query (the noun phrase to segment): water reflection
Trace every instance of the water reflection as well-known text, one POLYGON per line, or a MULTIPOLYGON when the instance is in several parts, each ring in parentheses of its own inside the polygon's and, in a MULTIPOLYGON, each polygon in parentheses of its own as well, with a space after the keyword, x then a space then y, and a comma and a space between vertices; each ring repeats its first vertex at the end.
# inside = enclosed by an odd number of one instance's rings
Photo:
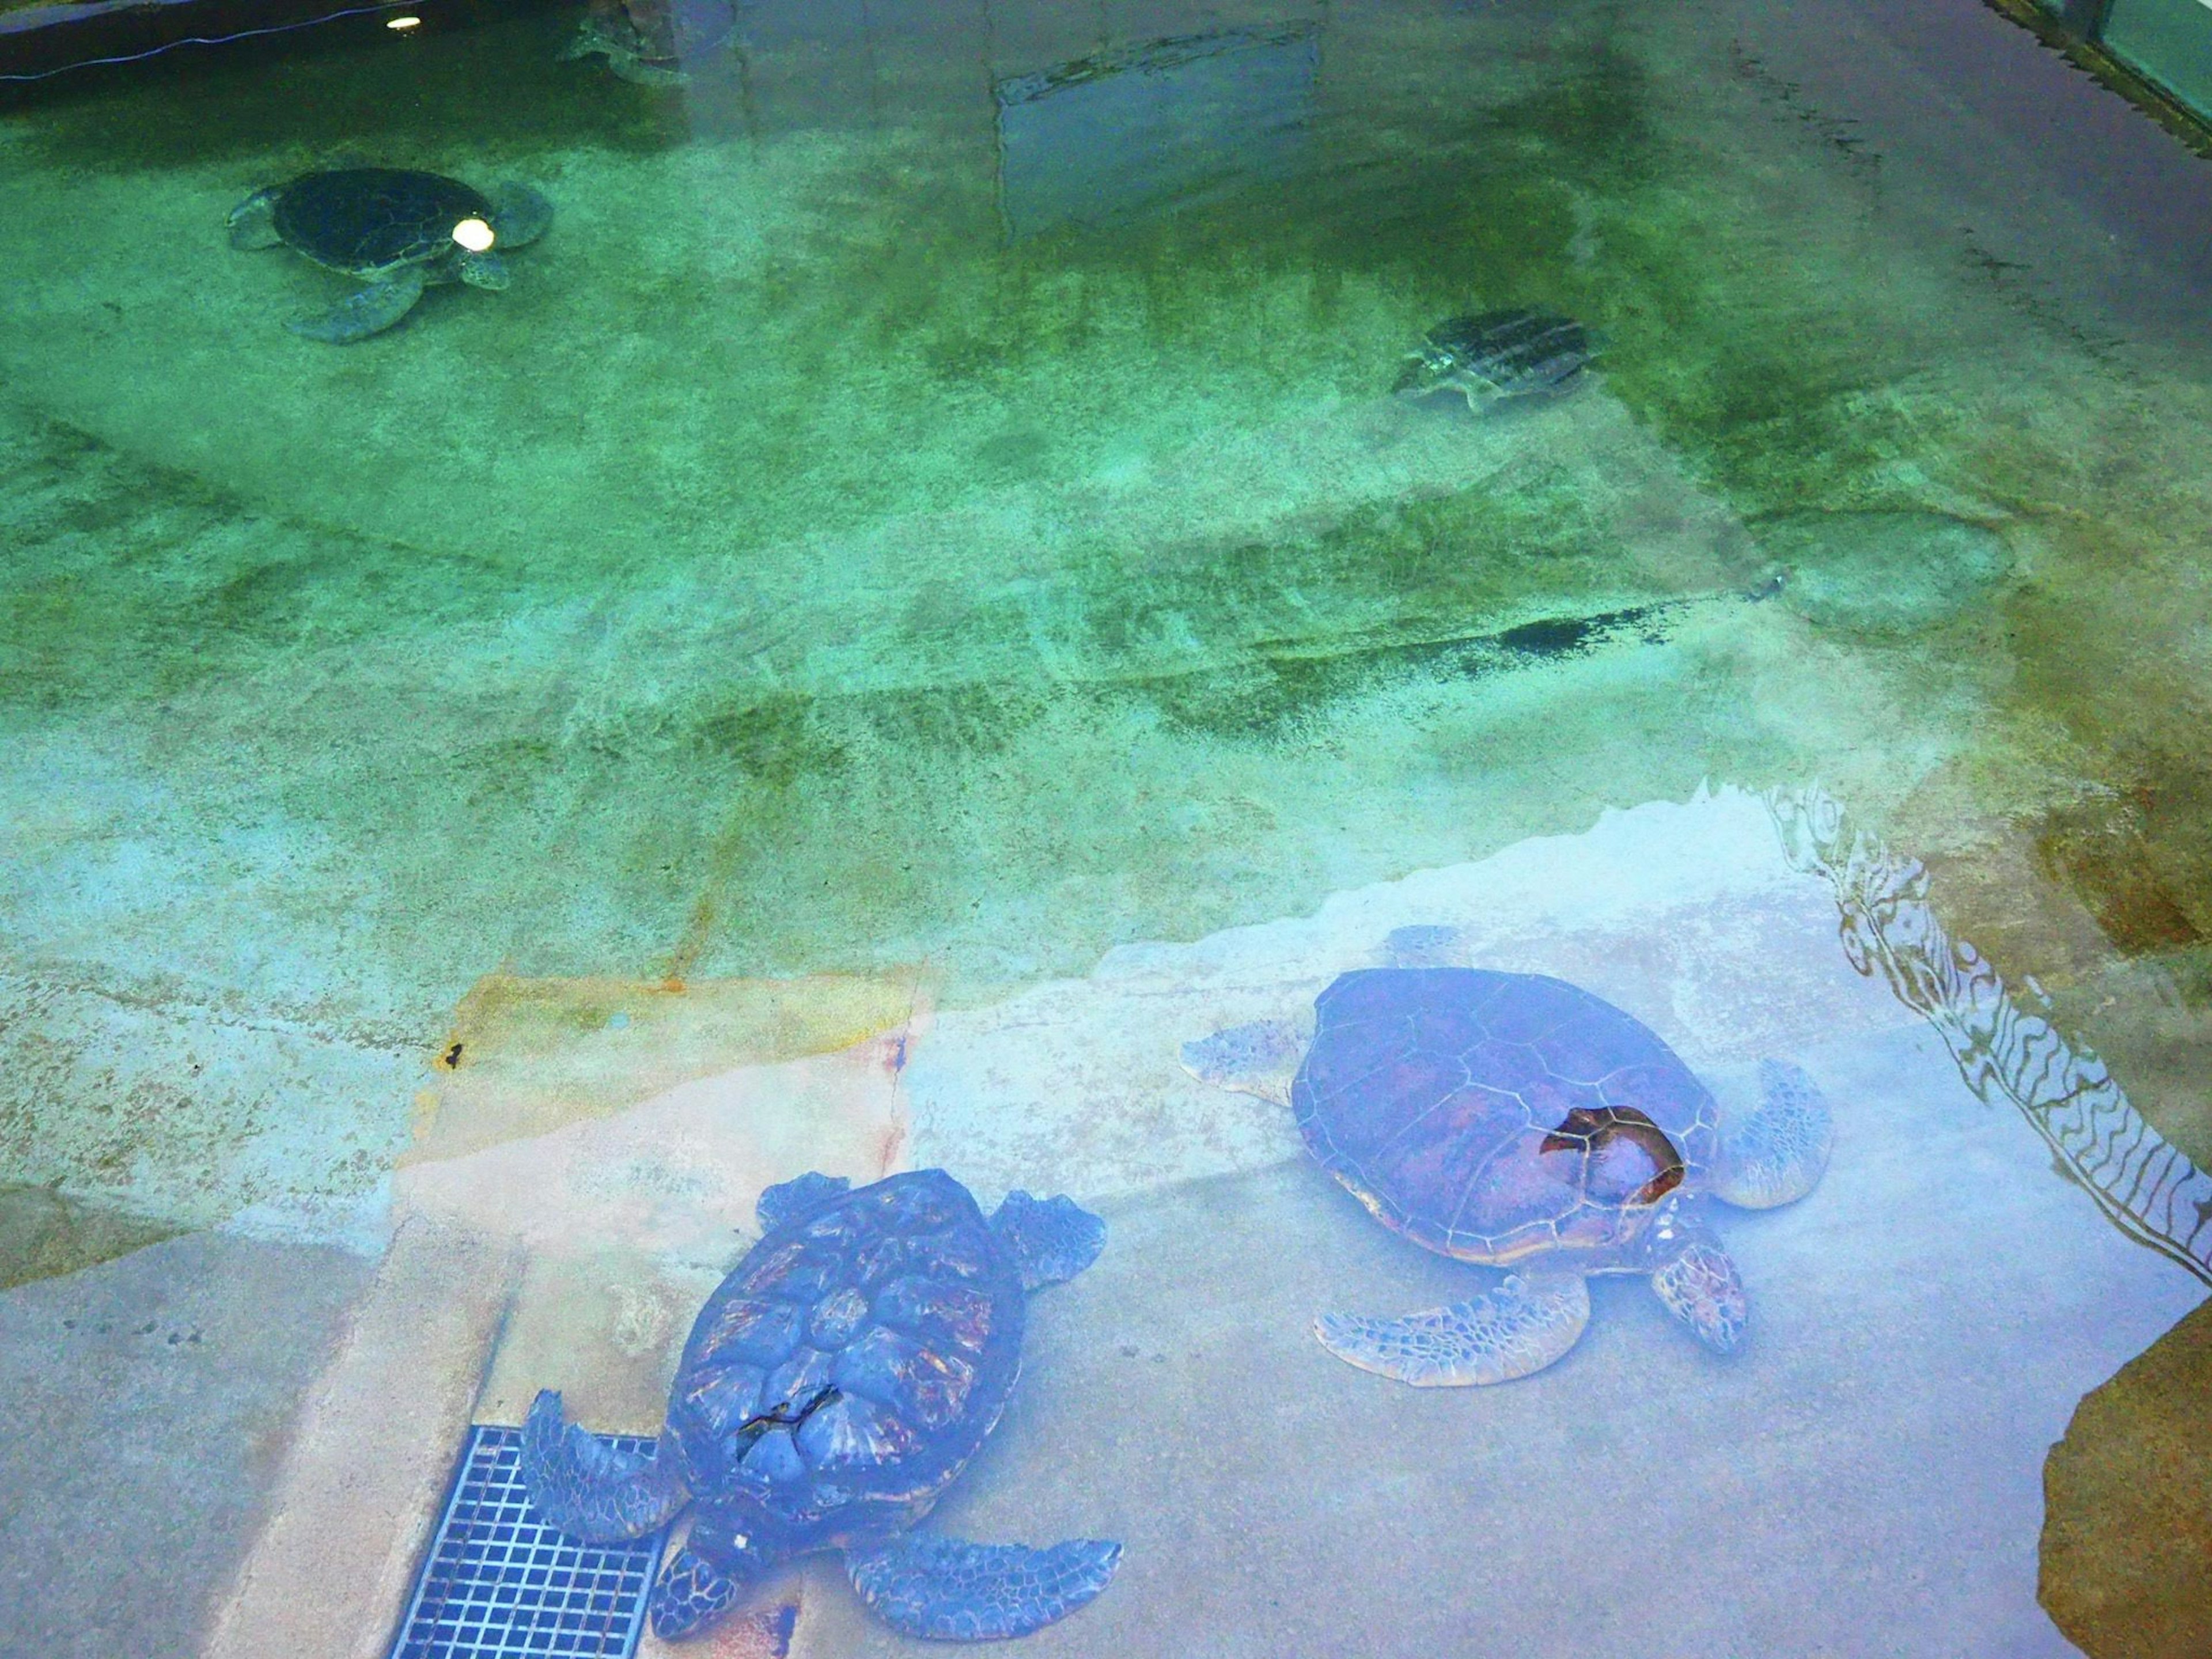
POLYGON ((1925 1017, 1943 1039, 1968 1086, 1985 1102, 2014 1106, 2049 1145, 2062 1170, 2077 1182, 2122 1230, 2212 1282, 2212 1180, 2142 1118, 2096 1054, 2068 1042, 2044 1017, 2021 1007, 1995 969, 1968 941, 1954 939, 1927 902, 1928 873, 1920 861, 1893 854, 1870 835, 1847 830, 1840 805, 1817 787, 1772 793, 1769 801, 1796 866, 1826 878, 1837 894, 1843 947, 1860 974, 1880 974, 1900 1000, 1925 1017))
POLYGON ((998 118, 1000 203, 1010 236, 1027 236, 1070 223, 1097 226, 1131 214, 1200 204, 1230 191, 1293 176, 1303 159, 1320 58, 1320 30, 1310 22, 1155 40, 994 82, 998 118))

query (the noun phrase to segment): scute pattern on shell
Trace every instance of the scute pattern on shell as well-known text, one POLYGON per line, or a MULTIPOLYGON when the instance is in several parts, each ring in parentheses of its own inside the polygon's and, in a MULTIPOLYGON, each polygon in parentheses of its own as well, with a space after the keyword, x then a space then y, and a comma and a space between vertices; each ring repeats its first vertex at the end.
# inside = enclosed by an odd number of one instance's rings
POLYGON ((871 1519, 906 1521, 956 1477, 997 1420, 1018 1371, 1026 1298, 1016 1269, 964 1188, 939 1170, 902 1175, 839 1196, 769 1233, 702 1308, 683 1358, 667 1421, 696 1498, 799 1542, 871 1531, 871 1519), (738 1431, 750 1416, 789 1403, 802 1405, 827 1382, 837 1391, 795 1428, 774 1428, 746 1446, 738 1431))
POLYGON ((1680 1178, 1695 1185, 1713 1165, 1717 1112, 1711 1095, 1657 1036, 1623 1011, 1558 979, 1460 968, 1387 968, 1344 974, 1316 1000, 1317 1030, 1291 1088, 1297 1125, 1313 1154, 1384 1223, 1428 1248, 1468 1261, 1504 1266, 1552 1249, 1601 1253, 1633 1236, 1650 1211, 1633 1201, 1666 1172, 1635 1136, 1560 1136, 1574 1114, 1642 1113, 1680 1154, 1680 1178))

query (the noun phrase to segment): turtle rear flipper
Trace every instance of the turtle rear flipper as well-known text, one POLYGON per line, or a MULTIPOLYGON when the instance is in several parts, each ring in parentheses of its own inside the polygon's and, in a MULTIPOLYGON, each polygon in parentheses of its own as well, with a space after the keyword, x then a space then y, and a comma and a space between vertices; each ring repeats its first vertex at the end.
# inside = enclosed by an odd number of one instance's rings
POLYGON ((1071 1613, 1092 1601, 1111 1582, 1122 1551, 1120 1543, 1085 1540, 1067 1540, 1042 1549, 1017 1545, 980 1545, 958 1540, 908 1535, 872 1550, 850 1550, 845 1559, 849 1578, 864 1601, 891 1626, 904 1635, 926 1639, 978 1641, 1019 1638, 1071 1613))
POLYGON ((420 299, 427 284, 426 272, 419 266, 409 266, 392 272, 343 301, 326 313, 293 319, 285 325, 289 331, 302 337, 335 343, 348 343, 373 336, 396 325, 420 299))
POLYGON ((1180 1056, 1183 1069, 1199 1080, 1256 1097, 1288 1109, 1295 1074, 1314 1034, 1314 1019, 1310 1007, 1299 1018, 1285 1020, 1263 1020, 1231 1027, 1182 1044, 1180 1056))
POLYGON ((756 1214, 759 1229, 764 1233, 770 1232, 810 1208, 850 1190, 850 1178, 810 1172, 763 1189, 757 1201, 756 1214))
POLYGON ((280 187, 271 186, 258 190, 231 210, 227 219, 229 244, 234 250, 251 251, 277 246, 283 240, 275 223, 275 206, 280 187))
POLYGON ((1514 1380, 1547 1367, 1573 1346, 1589 1322, 1590 1305, 1586 1283, 1579 1273, 1508 1277, 1495 1291, 1470 1301, 1388 1320, 1326 1313, 1316 1319, 1315 1335, 1333 1354, 1362 1369, 1419 1387, 1486 1385, 1514 1380))
POLYGON ((563 1533, 590 1542, 614 1542, 641 1536, 668 1522, 690 1498, 672 1458, 641 1457, 618 1453, 577 1425, 565 1423, 560 1392, 549 1389, 538 1393, 525 1425, 520 1468, 532 1505, 543 1518, 563 1533))
POLYGON ((1467 966, 1470 961, 1469 942, 1464 930, 1453 925, 1406 925, 1392 930, 1386 937, 1379 956, 1385 965, 1401 967, 1467 966))
POLYGON ((1104 1222, 1063 1195, 1040 1201, 1024 1190, 1011 1191, 989 1221, 990 1229, 1013 1259, 1024 1289, 1030 1291, 1070 1279, 1093 1264, 1103 1249, 1106 1230, 1104 1222))
POLYGON ((1825 1172, 1833 1140, 1832 1118, 1824 1096, 1808 1073, 1796 1066, 1769 1059, 1759 1063, 1762 1104, 1741 1118, 1723 1117, 1718 1159, 1712 1190, 1723 1200, 1743 1208, 1769 1208, 1795 1201, 1810 1191, 1825 1172))

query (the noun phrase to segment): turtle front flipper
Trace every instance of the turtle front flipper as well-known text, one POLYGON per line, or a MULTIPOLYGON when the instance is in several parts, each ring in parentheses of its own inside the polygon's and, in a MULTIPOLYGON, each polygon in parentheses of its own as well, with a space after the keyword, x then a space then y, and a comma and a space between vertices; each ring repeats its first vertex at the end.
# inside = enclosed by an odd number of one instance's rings
POLYGON ((1496 1290, 1468 1302, 1390 1319, 1324 1313, 1316 1320, 1315 1334, 1331 1352, 1358 1368, 1419 1387, 1485 1385, 1515 1380, 1547 1367, 1571 1348, 1587 1325, 1591 1309, 1586 1283, 1578 1273, 1508 1277, 1496 1290))
POLYGON ((1801 1199, 1819 1182, 1826 1166, 1834 1139, 1832 1115, 1820 1090, 1801 1067, 1769 1059, 1759 1064, 1762 1104, 1740 1119, 1724 1115, 1721 1126, 1719 1156, 1712 1188, 1715 1195, 1730 1204, 1747 1208, 1771 1208, 1801 1199))
POLYGON ((1025 1290, 1030 1291, 1070 1279, 1093 1264, 1102 1251, 1107 1230, 1104 1222, 1063 1195, 1040 1201, 1024 1190, 1011 1191, 988 1222, 994 1234, 1013 1259, 1025 1290))
POLYGON ((981 1641, 1023 1637, 1085 1606, 1104 1589, 1116 1570, 1123 1549, 1120 1543, 1086 1540, 1067 1540, 1042 1549, 1014 1545, 981 1545, 952 1539, 906 1535, 872 1550, 848 1550, 845 1565, 860 1598, 884 1620, 905 1636, 927 1639, 981 1641))
POLYGON ((386 331, 398 322, 421 298, 428 282, 424 270, 417 264, 398 269, 339 303, 326 313, 293 319, 285 325, 289 331, 302 337, 335 343, 349 343, 386 331))
POLYGON ((275 224, 275 206, 281 188, 271 186, 258 190, 231 210, 227 219, 229 244, 234 250, 251 251, 277 246, 283 240, 275 224))
POLYGON ((563 1533, 590 1542, 613 1542, 642 1536, 669 1522, 690 1498, 673 1457, 639 1457, 617 1452, 577 1425, 565 1423, 560 1392, 548 1389, 538 1394, 525 1426, 520 1469, 532 1504, 543 1518, 563 1533))
POLYGON ((511 181, 498 185, 489 194, 493 208, 492 226, 499 246, 512 248, 526 246, 540 239, 550 227, 554 211, 551 202, 541 193, 521 183, 511 181))

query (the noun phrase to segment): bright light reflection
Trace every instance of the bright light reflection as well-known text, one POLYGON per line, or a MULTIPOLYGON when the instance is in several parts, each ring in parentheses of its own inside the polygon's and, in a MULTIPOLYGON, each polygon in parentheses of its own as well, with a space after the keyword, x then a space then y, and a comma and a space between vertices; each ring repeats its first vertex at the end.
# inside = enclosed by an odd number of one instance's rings
POLYGON ((470 217, 454 225, 451 234, 452 240, 465 250, 473 252, 486 252, 493 246, 495 238, 492 228, 482 218, 470 217))
POLYGON ((388 19, 386 24, 387 28, 397 31, 407 31, 419 27, 421 20, 418 16, 409 15, 388 19))

